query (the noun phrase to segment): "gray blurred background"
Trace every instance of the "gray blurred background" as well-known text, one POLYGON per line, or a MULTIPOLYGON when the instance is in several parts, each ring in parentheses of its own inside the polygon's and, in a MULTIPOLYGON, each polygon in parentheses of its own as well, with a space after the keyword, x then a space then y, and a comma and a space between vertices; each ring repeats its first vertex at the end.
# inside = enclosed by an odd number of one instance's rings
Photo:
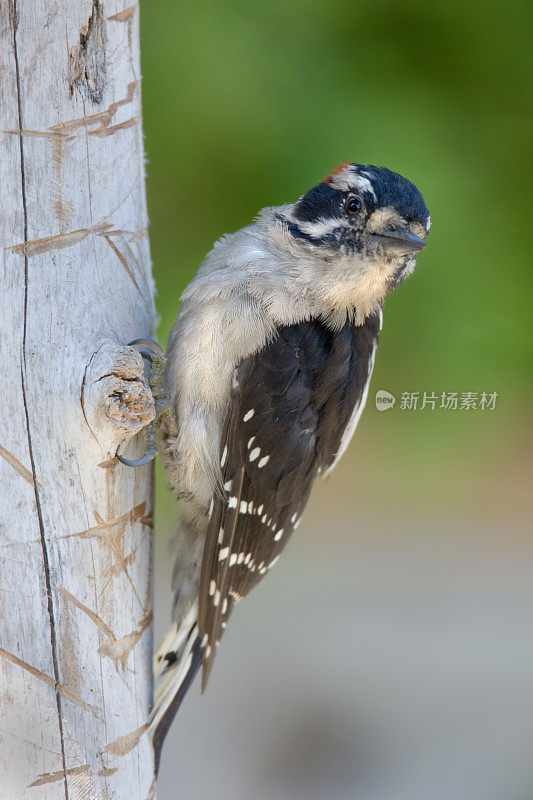
MULTIPOLYGON (((358 463, 356 442, 341 468, 316 490, 303 522, 275 570, 234 612, 205 696, 194 686, 168 736, 162 762, 159 797, 266 799, 455 800, 531 800, 533 796, 533 607, 531 530, 521 515, 446 503, 437 511, 422 502, 414 475, 410 495, 398 499, 393 486, 384 484, 381 499, 369 489, 370 481, 381 482, 378 464, 358 463)), ((162 634, 168 614, 170 568, 162 535, 156 541, 156 635, 162 634)))
MULTIPOLYGON (((390 166, 419 185, 432 212, 432 233, 413 277, 387 300, 382 334, 368 404, 351 446, 334 474, 315 491, 305 517, 275 570, 233 614, 204 698, 194 686, 167 740, 161 770, 158 800, 181 798, 423 800, 533 800, 533 547, 531 537, 531 264, 532 4, 519 1, 395 0, 274 0, 266 4, 221 0, 162 0, 142 4, 143 94, 152 254, 158 291, 159 339, 164 345, 183 290, 215 239, 248 223, 262 206, 293 201, 340 161, 351 160, 390 166), (495 410, 400 409, 402 392, 425 392, 459 392, 498 392, 495 410), (398 397, 393 410, 377 412, 373 397, 380 388, 398 397)), ((156 637, 169 623, 170 537, 178 514, 158 467, 155 563, 156 637)))

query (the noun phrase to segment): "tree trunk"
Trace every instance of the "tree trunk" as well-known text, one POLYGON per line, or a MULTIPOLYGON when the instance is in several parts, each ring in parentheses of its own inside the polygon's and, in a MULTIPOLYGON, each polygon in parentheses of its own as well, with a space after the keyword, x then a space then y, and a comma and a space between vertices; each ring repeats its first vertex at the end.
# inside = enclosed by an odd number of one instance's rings
MULTIPOLYGON (((155 796, 151 747, 144 728, 151 701, 151 583, 152 473, 149 465, 135 470, 122 466, 114 457, 116 447, 141 429, 154 415, 153 399, 145 381, 141 356, 124 344, 138 337, 153 337, 154 317, 145 196, 141 115, 138 5, 124 0, 0 0, 0 221, 2 309, 0 313, 0 797, 4 800, 146 800, 155 796)), ((131 458, 142 453, 143 435, 126 448, 131 458)))

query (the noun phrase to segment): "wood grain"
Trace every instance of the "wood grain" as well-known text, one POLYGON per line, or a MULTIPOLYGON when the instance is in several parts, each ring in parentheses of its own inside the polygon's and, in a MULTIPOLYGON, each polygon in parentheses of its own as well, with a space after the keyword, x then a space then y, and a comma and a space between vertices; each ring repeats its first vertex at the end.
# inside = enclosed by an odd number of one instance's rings
MULTIPOLYGON (((130 470, 113 459, 116 442, 137 434, 152 414, 139 359, 124 346, 134 338, 154 336, 153 288, 147 230, 140 92, 139 7, 116 0, 1 0, 0 5, 0 225, 2 306, 0 328, 0 790, 1 800, 145 800, 154 791, 151 747, 143 731, 151 701, 151 587, 150 583, 152 482, 151 466, 130 470), (88 407, 82 407, 84 381, 90 381, 88 407), (104 350, 110 358, 97 360, 104 350)), ((127 447, 128 454, 142 451, 142 435, 127 447)))

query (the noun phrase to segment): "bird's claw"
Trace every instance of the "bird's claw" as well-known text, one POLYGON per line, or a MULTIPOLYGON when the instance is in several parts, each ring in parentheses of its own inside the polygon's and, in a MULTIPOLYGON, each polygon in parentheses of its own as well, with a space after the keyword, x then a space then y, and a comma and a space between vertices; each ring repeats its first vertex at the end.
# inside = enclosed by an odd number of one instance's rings
POLYGON ((140 338, 142 339, 136 339, 129 342, 127 346, 132 347, 136 347, 143 358, 144 358, 152 365, 154 356, 164 359, 164 351, 158 343, 152 340, 140 338))
POLYGON ((130 467, 137 467, 142 466, 148 463, 154 459, 157 452, 157 450, 153 453, 149 452, 145 453, 141 458, 137 459, 129 459, 122 456, 117 449, 115 456, 123 465, 130 467))

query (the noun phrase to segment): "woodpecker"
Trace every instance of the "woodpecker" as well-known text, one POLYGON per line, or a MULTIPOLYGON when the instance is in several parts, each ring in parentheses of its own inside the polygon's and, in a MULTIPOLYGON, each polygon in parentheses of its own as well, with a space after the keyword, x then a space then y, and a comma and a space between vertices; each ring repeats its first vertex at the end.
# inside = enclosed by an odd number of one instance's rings
POLYGON ((332 470, 347 447, 365 405, 380 331, 385 296, 414 271, 416 254, 424 247, 431 219, 421 193, 412 182, 386 168, 345 162, 294 203, 263 209, 252 224, 218 241, 183 294, 182 304, 169 338, 165 379, 172 412, 159 431, 159 448, 170 484, 177 495, 181 509, 173 583, 173 624, 154 660, 156 676, 162 676, 150 722, 156 755, 184 694, 200 666, 204 690, 223 633, 233 609, 275 564, 293 532, 298 526, 314 481, 332 470))

